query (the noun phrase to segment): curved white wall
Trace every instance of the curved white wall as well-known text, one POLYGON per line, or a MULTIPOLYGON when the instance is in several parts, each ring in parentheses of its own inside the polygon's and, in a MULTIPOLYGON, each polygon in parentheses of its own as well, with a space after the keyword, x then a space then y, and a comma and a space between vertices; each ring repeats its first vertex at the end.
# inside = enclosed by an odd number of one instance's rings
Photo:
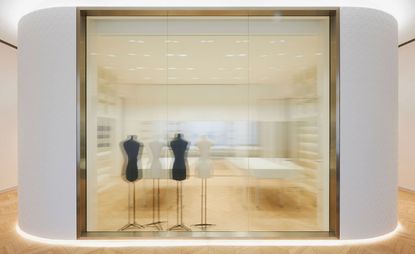
MULTIPOLYGON (((75 36, 76 8, 69 7, 43 10, 29 14, 23 18, 19 25, 19 130, 19 225, 26 232, 47 238, 72 239, 76 238, 76 58, 76 40, 75 36)), ((341 8, 340 21, 341 44, 340 83, 340 125, 341 181, 340 203, 341 239, 366 238, 381 235, 393 230, 396 225, 397 87, 397 22, 389 15, 376 10, 356 8, 341 8)))
POLYGON ((75 8, 57 8, 38 11, 24 17, 19 23, 18 80, 18 158, 19 226, 28 233, 43 237, 61 239, 74 239, 76 235, 76 86, 76 15, 75 8))
POLYGON ((414 100, 415 94, 415 73, 414 69, 415 63, 415 41, 399 48, 399 186, 409 190, 415 191, 415 114, 415 104, 414 100))
POLYGON ((340 16, 340 46, 341 50, 340 77, 340 162, 340 229, 342 238, 363 238, 372 237, 392 231, 395 227, 397 222, 397 157, 398 79, 397 23, 393 17, 377 10, 358 8, 342 8, 340 16))

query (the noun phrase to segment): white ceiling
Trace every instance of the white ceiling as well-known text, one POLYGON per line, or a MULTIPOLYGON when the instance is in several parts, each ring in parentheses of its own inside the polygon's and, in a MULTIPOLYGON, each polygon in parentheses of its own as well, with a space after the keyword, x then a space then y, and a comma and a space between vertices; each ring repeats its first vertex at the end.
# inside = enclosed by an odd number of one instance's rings
POLYGON ((168 31, 164 18, 133 18, 118 20, 103 18, 94 18, 88 20, 88 69, 98 69, 101 76, 116 83, 140 85, 163 84, 214 84, 218 85, 247 84, 294 84, 316 76, 316 72, 327 69, 328 63, 327 47, 329 39, 329 19, 324 17, 318 18, 288 17, 280 18, 256 17, 234 17, 230 18, 214 17, 194 18, 174 17, 169 19, 168 31))
POLYGON ((346 6, 367 7, 380 9, 391 14, 397 19, 399 26, 399 43, 402 43, 415 37, 415 0, 313 0, 315 1, 307 0, 142 0, 140 1, 134 0, 46 0, 0 0, 0 39, 4 40, 13 44, 17 44, 17 25, 20 18, 27 13, 37 9, 60 6, 117 6, 128 7, 132 6, 139 7, 221 7, 237 6, 244 7, 287 6, 289 7, 302 6, 346 6))

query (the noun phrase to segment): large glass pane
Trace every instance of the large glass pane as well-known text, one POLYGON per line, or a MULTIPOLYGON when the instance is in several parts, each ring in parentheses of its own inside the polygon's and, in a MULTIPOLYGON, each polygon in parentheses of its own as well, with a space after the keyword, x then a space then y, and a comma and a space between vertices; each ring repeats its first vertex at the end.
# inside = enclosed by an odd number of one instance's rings
POLYGON ((329 17, 229 16, 149 16, 145 17, 88 17, 87 25, 87 231, 238 231, 328 231, 329 88, 329 17))
POLYGON ((250 17, 250 120, 255 128, 250 132, 256 141, 257 153, 249 157, 249 169, 252 179, 252 208, 250 230, 257 231, 271 231, 275 230, 286 231, 328 231, 329 199, 328 156, 329 150, 329 17, 250 17))

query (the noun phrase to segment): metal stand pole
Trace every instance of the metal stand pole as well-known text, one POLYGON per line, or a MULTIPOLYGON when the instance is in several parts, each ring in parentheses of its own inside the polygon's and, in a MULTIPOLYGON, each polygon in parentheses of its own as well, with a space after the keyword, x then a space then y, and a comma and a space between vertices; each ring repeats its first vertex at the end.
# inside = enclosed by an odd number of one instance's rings
POLYGON ((147 224, 144 226, 149 227, 155 227, 157 230, 162 231, 163 229, 162 225, 160 225, 166 221, 160 221, 160 186, 159 181, 161 180, 157 179, 158 180, 153 179, 153 191, 152 195, 153 199, 152 201, 153 205, 152 218, 152 223, 147 224), (155 202, 156 196, 156 190, 155 183, 157 180, 157 207, 156 204, 156 200, 155 202), (156 212, 157 214, 157 220, 156 217, 156 212))
POLYGON ((207 223, 207 180, 206 178, 202 178, 201 183, 201 223, 193 225, 193 226, 200 227, 204 231, 206 231, 206 228, 210 226, 214 226, 216 224, 213 224, 207 223))
POLYGON ((177 224, 173 226, 168 229, 170 231, 191 231, 191 229, 185 225, 183 223, 183 199, 182 186, 182 182, 180 181, 177 182, 176 193, 176 211, 177 219, 176 217, 177 223, 177 224))
POLYGON ((136 220, 136 210, 135 191, 135 183, 129 183, 128 205, 128 222, 126 225, 119 229, 119 231, 122 231, 130 229, 140 229, 144 228, 144 226, 137 223, 136 220), (133 186, 132 199, 133 199, 131 203, 131 185, 133 186), (131 222, 131 219, 131 211, 132 209, 133 218, 131 222))

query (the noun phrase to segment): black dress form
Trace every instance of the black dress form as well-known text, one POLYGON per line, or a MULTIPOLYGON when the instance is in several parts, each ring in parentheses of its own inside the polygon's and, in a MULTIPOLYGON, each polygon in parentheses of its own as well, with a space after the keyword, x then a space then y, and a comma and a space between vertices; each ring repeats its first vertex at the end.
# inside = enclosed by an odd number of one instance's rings
POLYGON ((187 174, 186 170, 187 164, 187 151, 189 142, 183 139, 181 134, 177 134, 176 138, 170 142, 170 145, 173 151, 174 157, 175 157, 172 170, 172 178, 177 181, 181 181, 186 179, 187 174))
POLYGON ((126 168, 126 177, 127 181, 132 182, 142 178, 142 174, 141 170, 139 170, 137 165, 139 152, 140 152, 140 143, 135 140, 134 139, 132 135, 129 140, 125 141, 123 144, 124 149, 127 155, 128 160, 126 168))

